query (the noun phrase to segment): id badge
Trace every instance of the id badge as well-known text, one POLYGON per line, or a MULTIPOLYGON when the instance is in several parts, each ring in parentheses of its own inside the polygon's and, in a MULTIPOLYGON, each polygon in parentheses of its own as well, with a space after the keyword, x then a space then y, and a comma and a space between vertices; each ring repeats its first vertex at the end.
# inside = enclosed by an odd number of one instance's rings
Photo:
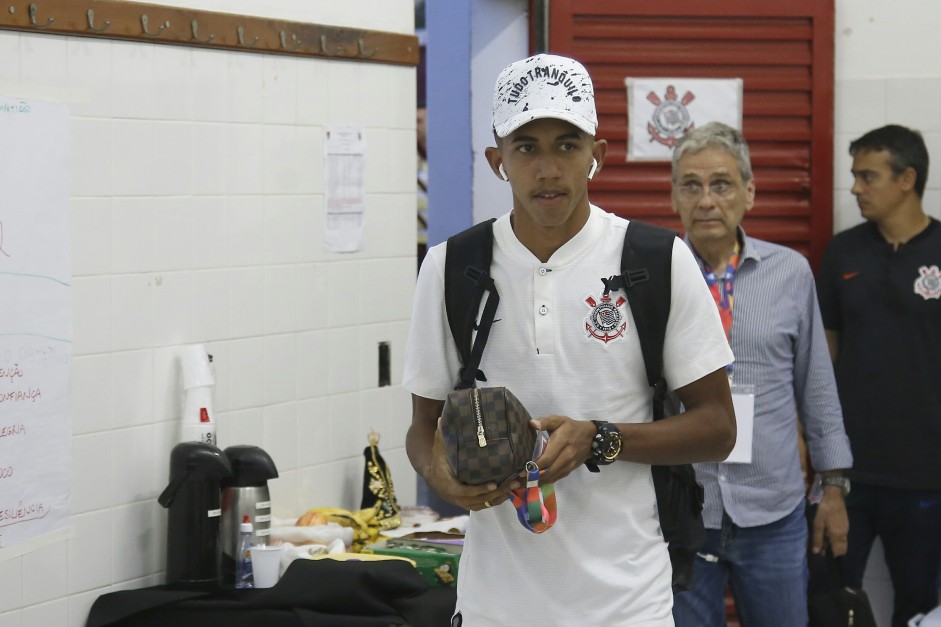
POLYGON ((737 433, 736 442, 730 454, 723 463, 751 463, 752 457, 755 394, 753 385, 733 384, 731 392, 736 421, 737 433))

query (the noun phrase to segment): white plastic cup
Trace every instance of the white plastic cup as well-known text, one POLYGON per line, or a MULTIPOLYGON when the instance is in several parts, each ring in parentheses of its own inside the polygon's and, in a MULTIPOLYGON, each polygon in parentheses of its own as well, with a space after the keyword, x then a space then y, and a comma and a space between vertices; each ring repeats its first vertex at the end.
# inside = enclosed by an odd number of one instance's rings
POLYGON ((269 588, 274 586, 278 581, 280 574, 280 566, 282 550, 280 546, 256 545, 250 549, 251 554, 254 586, 256 588, 269 588))
POLYGON ((183 347, 180 356, 182 370, 183 388, 188 389, 195 387, 208 386, 214 385, 214 378, 209 356, 203 344, 196 344, 183 347))
POLYGON ((202 424, 196 423, 185 423, 180 426, 180 442, 200 442, 217 446, 216 423, 206 423, 202 424))
MULTIPOLYGON (((204 386, 185 390, 183 413, 181 423, 184 429, 191 426, 197 426, 196 431, 215 431, 215 417, 212 402, 212 387, 204 386)), ((192 441, 194 438, 185 438, 181 441, 192 441)), ((215 445, 215 440, 208 443, 215 445)), ((199 441, 206 441, 200 437, 199 441)))
POLYGON ((179 355, 182 372, 182 385, 184 392, 181 421, 180 442, 199 441, 217 446, 215 418, 212 403, 212 393, 214 381, 210 357, 201 343, 183 347, 179 355))

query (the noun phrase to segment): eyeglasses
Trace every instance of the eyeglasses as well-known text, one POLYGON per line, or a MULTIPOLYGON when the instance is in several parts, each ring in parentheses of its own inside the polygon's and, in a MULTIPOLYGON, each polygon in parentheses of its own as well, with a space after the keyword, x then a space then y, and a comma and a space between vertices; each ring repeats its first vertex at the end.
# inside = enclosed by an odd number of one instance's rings
MULTIPOLYGON (((695 182, 687 182, 676 187, 679 193, 682 197, 691 201, 699 200, 704 194, 704 187, 701 183, 695 182)), ((733 194, 737 187, 728 181, 716 181, 709 184, 708 188, 709 194, 715 198, 723 199, 733 194)))

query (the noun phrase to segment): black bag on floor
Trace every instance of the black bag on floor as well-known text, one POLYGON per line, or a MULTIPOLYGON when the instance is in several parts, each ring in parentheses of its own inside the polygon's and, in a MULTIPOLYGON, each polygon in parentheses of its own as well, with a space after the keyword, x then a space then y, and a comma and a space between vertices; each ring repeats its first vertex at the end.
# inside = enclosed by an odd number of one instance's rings
POLYGON ((823 591, 812 592, 808 600, 809 627, 877 627, 868 597, 863 590, 844 586, 840 558, 834 557, 828 545, 825 557, 816 558, 825 560, 828 584, 823 591))

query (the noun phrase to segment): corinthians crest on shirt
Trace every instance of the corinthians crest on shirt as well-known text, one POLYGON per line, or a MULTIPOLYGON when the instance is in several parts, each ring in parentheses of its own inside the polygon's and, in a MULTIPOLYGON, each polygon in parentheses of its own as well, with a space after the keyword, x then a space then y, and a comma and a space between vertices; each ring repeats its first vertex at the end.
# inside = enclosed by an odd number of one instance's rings
POLYGON ((914 283, 914 292, 926 300, 933 299, 941 299, 941 271, 937 265, 918 267, 919 274, 914 283))
POLYGON ((627 326, 626 317, 622 307, 626 301, 624 297, 618 296, 614 301, 609 294, 604 294, 598 299, 590 294, 583 300, 589 308, 588 314, 584 320, 585 324, 586 338, 601 341, 606 346, 614 340, 623 339, 627 326))

